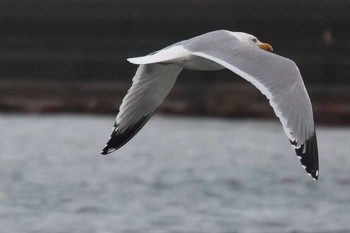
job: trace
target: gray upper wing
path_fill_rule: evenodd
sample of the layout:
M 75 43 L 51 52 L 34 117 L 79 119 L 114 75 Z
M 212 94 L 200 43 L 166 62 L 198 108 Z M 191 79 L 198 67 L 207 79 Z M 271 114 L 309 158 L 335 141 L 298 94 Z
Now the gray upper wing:
M 239 75 L 251 83 L 256 87 L 268 98 L 270 103 L 283 126 L 284 130 L 293 146 L 303 166 L 306 170 L 314 179 L 318 178 L 319 169 L 318 164 L 318 153 L 316 135 L 314 124 L 313 113 L 311 103 L 298 68 L 295 63 L 291 60 L 263 50 L 256 46 L 246 44 L 239 41 L 225 31 L 217 31 L 217 32 L 206 34 L 204 36 L 195 38 L 182 42 L 183 46 L 190 51 L 192 55 L 202 57 L 214 61 Z

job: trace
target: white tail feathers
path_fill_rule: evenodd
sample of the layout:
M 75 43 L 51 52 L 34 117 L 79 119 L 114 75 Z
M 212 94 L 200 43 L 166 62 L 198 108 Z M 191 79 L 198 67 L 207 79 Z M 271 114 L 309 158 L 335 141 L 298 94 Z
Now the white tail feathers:
M 141 57 L 129 58 L 126 60 L 133 64 L 137 64 L 141 65 L 142 64 L 147 64 L 152 63 L 154 62 L 149 62 L 150 59 L 148 58 L 151 56 L 143 56 Z
M 182 47 L 182 46 L 177 45 L 167 48 L 166 48 L 155 53 L 150 55 L 140 57 L 130 58 L 126 59 L 131 63 L 141 65 L 141 64 L 162 63 L 175 62 L 173 61 L 182 60 L 186 57 L 190 55 L 189 51 Z

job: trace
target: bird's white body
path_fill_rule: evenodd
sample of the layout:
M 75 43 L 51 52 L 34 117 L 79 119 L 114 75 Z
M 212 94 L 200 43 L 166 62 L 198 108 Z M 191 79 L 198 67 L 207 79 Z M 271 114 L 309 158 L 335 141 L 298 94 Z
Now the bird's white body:
M 187 57 L 189 59 L 179 60 L 178 64 L 185 69 L 191 70 L 206 71 L 214 71 L 218 70 L 227 69 L 221 65 L 217 63 L 202 57 L 194 56 L 191 55 Z
M 121 147 L 135 135 L 149 119 L 157 107 L 162 103 L 174 84 L 179 73 L 184 69 L 208 71 L 224 69 L 228 69 L 250 82 L 266 96 L 282 124 L 283 128 L 304 168 L 314 179 L 318 179 L 318 158 L 316 134 L 314 126 L 312 107 L 298 68 L 294 62 L 286 58 L 271 53 L 272 47 L 268 44 L 260 42 L 256 37 L 246 33 L 223 30 L 210 32 L 187 40 L 182 41 L 158 51 L 142 57 L 128 58 L 129 62 L 140 65 L 133 79 L 133 84 L 121 105 L 111 137 L 101 154 L 108 154 Z

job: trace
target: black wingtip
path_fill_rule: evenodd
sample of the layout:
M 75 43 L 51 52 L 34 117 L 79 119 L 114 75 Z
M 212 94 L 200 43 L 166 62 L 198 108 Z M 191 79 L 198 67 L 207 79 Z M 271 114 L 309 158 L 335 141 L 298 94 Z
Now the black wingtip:
M 317 140 L 316 133 L 314 130 L 314 134 L 308 139 L 300 147 L 295 149 L 297 155 L 302 165 L 306 171 L 314 180 L 318 180 L 319 172 L 319 164 L 318 153 Z M 295 146 L 297 145 L 297 142 L 291 140 L 291 144 Z
M 117 148 L 113 148 L 111 147 L 107 144 L 100 153 L 102 155 L 106 155 L 111 153 L 117 150 Z
M 119 124 L 114 124 L 114 129 L 109 140 L 101 152 L 101 155 L 106 155 L 111 153 L 122 147 L 124 145 L 137 134 L 142 127 L 143 127 L 150 117 L 151 115 L 143 117 L 137 122 L 137 123 L 125 129 L 120 129 Z

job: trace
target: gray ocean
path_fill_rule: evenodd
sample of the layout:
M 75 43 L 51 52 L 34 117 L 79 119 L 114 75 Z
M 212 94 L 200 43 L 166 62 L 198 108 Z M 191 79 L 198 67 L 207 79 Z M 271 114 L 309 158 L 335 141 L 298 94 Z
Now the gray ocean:
M 320 179 L 316 182 L 309 177 L 300 165 L 277 119 L 269 121 L 154 116 L 135 138 L 118 151 L 108 156 L 99 156 L 100 151 L 109 137 L 114 120 L 114 116 L 64 115 L 31 115 L 1 114 L 0 119 L 0 233 L 110 233 L 114 232 L 137 233 L 141 232 L 170 233 L 346 233 L 350 232 L 350 128 L 334 127 L 317 127 L 320 158 Z

